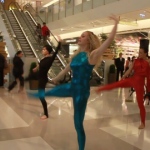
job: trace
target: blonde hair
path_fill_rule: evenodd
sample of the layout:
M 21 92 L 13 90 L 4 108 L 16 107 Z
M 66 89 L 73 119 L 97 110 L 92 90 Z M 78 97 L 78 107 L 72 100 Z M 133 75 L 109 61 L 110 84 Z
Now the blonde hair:
M 88 54 L 88 58 L 91 52 L 99 47 L 100 47 L 101 43 L 100 40 L 97 35 L 96 36 L 93 32 L 89 31 L 84 31 L 88 33 L 88 43 L 89 41 L 88 46 L 88 51 L 89 49 Z M 81 51 L 80 46 L 76 52 L 75 52 L 71 58 L 71 59 L 77 55 L 80 51 L 80 49 Z M 95 67 L 96 69 L 99 64 L 100 64 L 101 60 L 101 56 L 100 58 L 96 64 Z
M 100 47 L 101 43 L 98 37 L 97 38 L 97 34 L 96 36 L 93 32 L 89 31 L 85 31 L 87 32 L 89 36 L 88 41 L 89 39 L 89 53 L 91 53 L 91 52 L 99 47 Z

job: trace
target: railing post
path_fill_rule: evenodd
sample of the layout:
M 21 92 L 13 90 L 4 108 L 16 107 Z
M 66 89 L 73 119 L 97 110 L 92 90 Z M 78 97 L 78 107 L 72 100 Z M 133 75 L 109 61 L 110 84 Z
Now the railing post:
M 94 6 L 94 4 L 93 0 L 92 1 L 92 10 Z
M 52 21 L 54 21 L 54 4 L 52 4 Z
M 45 10 L 45 22 L 48 23 L 48 7 L 46 7 Z
M 73 4 L 72 5 L 73 9 L 71 10 L 73 10 L 72 14 L 74 15 L 74 9 L 75 3 L 74 5 L 74 0 L 73 0 Z
M 59 1 L 59 6 L 58 10 L 59 8 L 58 13 L 58 21 L 60 18 L 60 0 Z
M 66 16 L 66 12 L 67 6 L 66 8 L 67 4 L 66 6 L 66 0 L 65 3 L 65 18 Z
M 83 12 L 83 0 L 82 0 L 82 4 L 80 5 L 82 5 L 81 12 Z

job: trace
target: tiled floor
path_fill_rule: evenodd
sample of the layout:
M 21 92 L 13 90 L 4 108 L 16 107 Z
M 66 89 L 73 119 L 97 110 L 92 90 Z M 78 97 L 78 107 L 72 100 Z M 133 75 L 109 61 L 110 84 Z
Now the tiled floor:
M 0 150 L 42 150 L 78 150 L 76 135 L 73 122 L 73 113 L 72 98 L 65 98 L 47 97 L 46 99 L 48 103 L 49 119 L 43 121 L 39 120 L 43 110 L 40 101 L 37 99 L 30 98 L 24 93 L 17 93 L 17 89 L 13 89 L 12 93 L 8 93 L 6 89 L 0 87 L 0 115 L 1 113 L 0 122 Z M 150 146 L 150 106 L 145 106 L 147 111 L 146 126 L 145 130 L 138 130 L 138 126 L 140 122 L 139 112 L 135 98 L 135 94 L 131 97 L 129 97 L 129 89 L 118 89 L 107 92 L 102 93 L 98 95 L 94 92 L 94 86 L 91 89 L 91 95 L 89 99 L 85 117 L 84 126 L 85 126 L 86 136 L 87 137 L 85 150 L 148 150 Z M 129 102 L 125 102 L 125 98 L 133 100 Z

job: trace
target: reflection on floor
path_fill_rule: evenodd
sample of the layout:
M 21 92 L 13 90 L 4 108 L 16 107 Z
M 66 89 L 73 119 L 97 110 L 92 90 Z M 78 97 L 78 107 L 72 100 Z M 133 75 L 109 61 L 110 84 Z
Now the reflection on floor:
M 0 115 L 1 113 L 0 122 L 0 150 L 8 150 L 11 146 L 11 150 L 74 150 L 78 150 L 76 135 L 73 122 L 73 106 L 71 98 L 65 98 L 47 97 L 46 99 L 48 103 L 49 117 L 46 121 L 39 120 L 43 110 L 40 102 L 38 99 L 30 98 L 24 93 L 17 93 L 17 89 L 8 94 L 6 89 L 0 87 Z M 129 98 L 129 89 L 118 89 L 107 92 L 104 92 L 98 95 L 95 92 L 92 86 L 90 96 L 86 112 L 84 124 L 87 138 L 85 150 L 134 150 L 148 150 L 150 143 L 150 106 L 146 105 L 147 116 L 146 121 L 146 128 L 143 130 L 138 130 L 138 126 L 140 122 L 139 111 L 137 106 L 135 93 Z M 126 102 L 126 99 L 129 99 L 133 101 Z
M 35 150 L 33 149 L 38 150 L 55 150 L 49 146 L 41 137 L 31 137 L 33 138 L 19 139 L 14 140 L 2 141 L 0 143 L 0 149 L 4 149 L 5 150 L 10 149 L 11 146 L 11 150 Z

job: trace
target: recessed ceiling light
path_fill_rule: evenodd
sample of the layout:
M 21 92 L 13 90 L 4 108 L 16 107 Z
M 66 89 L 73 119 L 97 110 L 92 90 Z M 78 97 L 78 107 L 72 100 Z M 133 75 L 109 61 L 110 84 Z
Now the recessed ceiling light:
M 146 14 L 140 13 L 140 17 L 142 17 L 142 18 L 146 16 L 144 15 Z

